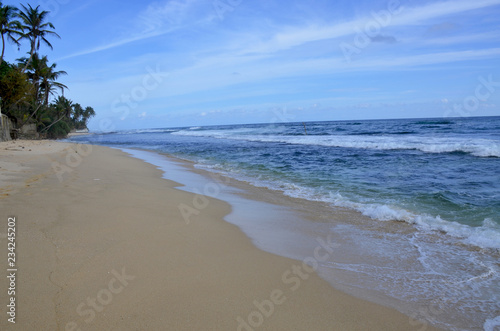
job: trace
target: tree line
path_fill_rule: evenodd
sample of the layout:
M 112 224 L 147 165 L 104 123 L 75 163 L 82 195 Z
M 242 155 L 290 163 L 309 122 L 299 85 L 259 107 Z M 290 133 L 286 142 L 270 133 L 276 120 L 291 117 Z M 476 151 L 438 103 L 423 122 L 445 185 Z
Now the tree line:
M 0 2 L 0 29 L 2 44 L 0 59 L 0 102 L 1 112 L 9 117 L 15 124 L 16 128 L 20 128 L 26 124 L 35 124 L 37 131 L 41 137 L 56 138 L 66 137 L 69 132 L 74 129 L 78 130 L 86 129 L 88 120 L 96 114 L 92 107 L 84 107 L 64 97 L 64 90 L 69 88 L 57 80 L 63 75 L 68 75 L 65 71 L 57 69 L 57 63 L 50 63 L 46 55 L 39 55 L 40 46 L 44 44 L 53 50 L 49 38 L 61 38 L 55 31 L 54 25 L 47 21 L 49 12 L 40 9 L 40 5 L 34 8 L 30 5 L 21 5 L 21 8 L 5 5 Z M 30 46 L 26 56 L 18 59 L 16 63 L 9 63 L 4 60 L 6 45 L 9 41 L 20 49 L 25 42 Z

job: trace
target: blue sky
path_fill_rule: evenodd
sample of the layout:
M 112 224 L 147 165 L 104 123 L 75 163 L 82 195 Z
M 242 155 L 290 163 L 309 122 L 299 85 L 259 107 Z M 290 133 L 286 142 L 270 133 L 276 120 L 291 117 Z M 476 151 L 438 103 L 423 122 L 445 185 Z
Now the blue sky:
M 84 1 L 68 0 L 29 1 L 51 12 L 50 19 L 61 39 L 51 39 L 54 50 L 42 49 L 42 53 L 69 74 L 60 80 L 69 87 L 64 96 L 85 106 L 92 106 L 98 114 L 89 124 L 90 130 L 101 131 L 117 129 L 326 120 L 500 115 L 500 0 L 407 1 L 327 0 L 295 1 L 257 0 Z M 13 46 L 8 47 L 6 57 L 10 62 L 28 52 L 28 44 L 19 51 Z M 2 1 L 6 4 L 20 6 L 18 1 Z

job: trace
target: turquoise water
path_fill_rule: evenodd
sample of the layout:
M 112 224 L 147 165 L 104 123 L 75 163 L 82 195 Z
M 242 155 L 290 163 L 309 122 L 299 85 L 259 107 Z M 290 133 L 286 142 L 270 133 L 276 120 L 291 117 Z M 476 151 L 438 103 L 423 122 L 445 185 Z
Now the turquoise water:
M 437 325 L 452 329 L 486 329 L 500 313 L 500 266 L 498 262 L 500 251 L 500 117 L 482 118 L 411 119 L 397 120 L 319 122 L 295 123 L 265 124 L 136 130 L 77 137 L 71 140 L 125 148 L 138 148 L 164 152 L 195 162 L 196 166 L 308 201 L 321 201 L 331 206 L 333 216 L 335 207 L 346 207 L 364 214 L 373 223 L 355 224 L 330 224 L 325 230 L 336 234 L 346 254 L 356 251 L 359 255 L 370 254 L 374 262 L 362 260 L 346 262 L 339 259 L 324 265 L 323 275 L 334 283 L 346 278 L 345 288 L 369 288 L 394 299 L 393 305 L 398 307 L 398 302 L 415 302 L 416 306 L 405 310 L 408 314 L 426 302 L 436 302 L 449 308 L 435 317 Z M 395 233 L 394 221 L 411 229 Z M 460 287 L 460 296 L 452 291 Z M 438 301 L 445 295 L 448 301 Z

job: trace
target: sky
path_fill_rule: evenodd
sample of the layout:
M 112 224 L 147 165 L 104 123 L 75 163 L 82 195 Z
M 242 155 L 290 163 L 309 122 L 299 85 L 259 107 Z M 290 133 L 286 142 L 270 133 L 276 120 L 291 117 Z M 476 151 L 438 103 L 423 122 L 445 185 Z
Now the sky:
M 54 50 L 42 46 L 40 52 L 67 74 L 59 80 L 70 88 L 63 93 L 66 97 L 84 106 L 92 106 L 97 114 L 88 125 L 91 131 L 234 124 L 364 119 L 483 116 L 500 115 L 500 0 L 455 0 L 451 1 L 405 0 L 170 0 L 149 1 L 110 0 L 32 0 L 30 4 L 51 12 L 48 19 L 62 39 L 50 38 Z M 26 42 L 19 51 L 14 45 L 7 45 L 6 60 L 12 61 L 25 55 L 29 48 Z M 21 6 L 19 1 L 3 1 L 4 5 Z

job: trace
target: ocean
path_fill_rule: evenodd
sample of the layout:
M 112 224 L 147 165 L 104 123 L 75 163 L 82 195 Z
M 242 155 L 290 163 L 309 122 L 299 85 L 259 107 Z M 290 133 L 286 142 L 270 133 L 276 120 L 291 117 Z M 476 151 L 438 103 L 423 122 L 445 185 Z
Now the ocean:
M 124 149 L 140 149 L 164 153 L 194 163 L 195 167 L 215 173 L 301 201 L 303 211 L 321 215 L 321 222 L 292 218 L 277 223 L 264 218 L 258 221 L 258 228 L 280 233 L 280 245 L 263 243 L 251 229 L 252 224 L 238 224 L 261 248 L 299 260 L 307 256 L 307 247 L 313 248 L 313 233 L 329 233 L 338 244 L 332 257 L 318 267 L 318 273 L 334 286 L 354 295 L 396 308 L 412 317 L 409 323 L 416 329 L 428 322 L 450 330 L 500 330 L 500 117 L 450 118 L 282 123 L 149 129 L 112 132 L 74 137 L 70 141 L 103 145 Z

